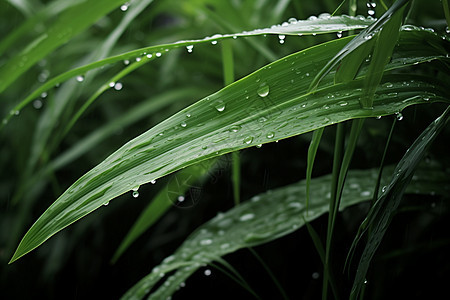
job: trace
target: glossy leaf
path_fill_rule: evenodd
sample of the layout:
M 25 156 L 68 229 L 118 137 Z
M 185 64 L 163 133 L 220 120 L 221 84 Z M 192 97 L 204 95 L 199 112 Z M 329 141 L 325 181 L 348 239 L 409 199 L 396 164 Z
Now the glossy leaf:
M 387 185 L 386 189 L 371 209 L 363 222 L 352 246 L 358 241 L 365 232 L 370 228 L 370 233 L 359 263 L 351 293 L 350 299 L 356 299 L 358 296 L 362 287 L 371 261 L 382 240 L 387 229 L 413 176 L 416 169 L 427 150 L 438 135 L 444 128 L 450 116 L 450 107 L 448 107 L 445 112 L 425 129 L 408 150 L 396 167 L 391 182 Z
M 172 255 L 165 258 L 161 264 L 153 268 L 152 272 L 141 280 L 124 295 L 121 299 L 143 299 L 159 281 L 164 280 L 161 286 L 150 295 L 149 299 L 166 299 L 174 294 L 179 288 L 181 283 L 202 266 L 217 260 L 223 256 L 243 248 L 255 246 L 269 242 L 293 232 L 302 227 L 306 221 L 310 222 L 328 211 L 329 201 L 329 186 L 331 182 L 331 175 L 311 179 L 311 201 L 307 215 L 306 204 L 305 181 L 287 186 L 258 195 L 224 213 L 220 213 L 215 217 L 195 230 Z M 348 178 L 342 195 L 341 210 L 351 205 L 371 200 L 373 181 L 377 176 L 377 169 L 370 170 L 355 170 L 349 171 Z M 418 191 L 415 186 L 416 180 L 407 190 L 426 194 L 429 190 Z M 386 181 L 393 169 L 387 168 L 387 175 L 382 182 Z M 447 192 L 442 186 L 436 193 L 443 194 Z M 165 278 L 165 274 L 176 271 L 174 275 Z M 445 178 L 445 174 L 436 171 L 440 178 Z
M 356 118 L 371 117 L 396 113 L 409 105 L 438 101 L 448 101 L 448 89 L 433 78 L 421 76 L 386 76 L 384 84 L 376 92 L 373 110 L 361 109 L 359 103 L 363 79 L 333 86 L 333 74 L 329 74 L 329 84 L 310 95 L 307 90 L 315 73 L 322 68 L 349 39 L 347 38 L 330 42 L 287 56 L 265 67 L 184 109 L 126 144 L 78 180 L 61 195 L 36 222 L 22 240 L 11 261 L 15 260 L 37 247 L 54 234 L 69 225 L 118 196 L 139 186 L 193 164 L 219 155 L 297 135 L 343 121 Z M 387 69 L 403 66 L 394 61 L 391 65 L 387 65 Z M 426 58 L 420 57 L 408 63 L 421 62 Z

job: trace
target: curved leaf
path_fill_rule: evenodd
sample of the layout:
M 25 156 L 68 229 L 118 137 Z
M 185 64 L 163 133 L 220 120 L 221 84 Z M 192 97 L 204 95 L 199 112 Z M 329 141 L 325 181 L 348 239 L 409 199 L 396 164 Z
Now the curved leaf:
M 11 260 L 13 262 L 38 246 L 57 232 L 118 196 L 141 185 L 203 160 L 230 152 L 286 138 L 350 119 L 393 114 L 410 105 L 438 101 L 449 101 L 447 85 L 440 83 L 433 78 L 409 75 L 386 76 L 384 84 L 376 91 L 373 109 L 361 109 L 359 103 L 363 79 L 341 84 L 333 85 L 333 74 L 329 74 L 328 85 L 311 94 L 307 90 L 315 73 L 322 68 L 350 38 L 333 41 L 290 55 L 267 66 L 184 109 L 126 144 L 78 180 L 61 195 L 36 222 L 23 238 Z M 387 69 L 397 67 L 394 61 Z M 424 61 L 424 57 L 419 57 L 416 62 Z
M 0 93 L 5 90 L 8 86 L 38 61 L 56 48 L 70 40 L 71 38 L 84 30 L 106 14 L 124 2 L 123 0 L 86 0 L 68 9 L 60 14 L 56 22 L 49 27 L 47 31 L 29 44 L 25 49 L 12 59 L 7 62 L 0 70 Z
M 191 40 L 181 41 L 169 44 L 146 47 L 103 59 L 68 71 L 49 80 L 44 84 L 29 95 L 14 108 L 9 115 L 5 116 L 0 126 L 0 130 L 4 126 L 13 115 L 15 111 L 19 111 L 39 95 L 44 92 L 65 81 L 78 75 L 82 75 L 91 70 L 120 61 L 127 60 L 133 61 L 137 59 L 139 60 L 143 57 L 152 58 L 159 57 L 169 50 L 184 47 L 192 47 L 197 44 L 208 43 L 224 39 L 255 36 L 269 34 L 294 35 L 301 35 L 316 34 L 352 30 L 365 28 L 374 21 L 369 19 L 342 16 L 340 17 L 329 17 L 312 20 L 298 21 L 263 29 L 258 29 L 235 34 L 216 35 L 198 40 Z M 0 93 L 5 87 L 1 87 L 2 70 L 0 70 Z
M 174 275 L 168 277 L 165 281 L 155 292 L 150 295 L 149 299 L 166 299 L 174 293 L 185 280 L 201 266 L 212 262 L 225 255 L 243 248 L 255 246 L 269 242 L 293 232 L 302 227 L 306 221 L 312 221 L 328 211 L 329 207 L 329 188 L 331 181 L 331 175 L 311 179 L 311 202 L 307 211 L 306 204 L 305 179 L 299 183 L 287 186 L 258 195 L 225 213 L 220 213 L 215 217 L 195 230 L 172 255 L 164 259 L 162 263 L 154 268 L 150 274 L 145 277 L 129 290 L 121 299 L 142 299 L 168 272 L 177 271 Z M 341 210 L 351 205 L 370 200 L 373 192 L 373 180 L 377 178 L 377 169 L 349 171 L 347 181 L 342 195 Z M 410 192 L 421 193 L 426 193 L 430 190 L 418 191 L 415 185 L 418 181 L 414 180 L 408 189 Z M 440 178 L 445 178 L 445 174 L 440 171 L 434 170 Z M 437 192 L 444 195 L 447 191 L 441 187 Z M 388 179 L 389 175 L 383 177 L 383 183 Z M 394 171 L 391 166 L 386 173 Z

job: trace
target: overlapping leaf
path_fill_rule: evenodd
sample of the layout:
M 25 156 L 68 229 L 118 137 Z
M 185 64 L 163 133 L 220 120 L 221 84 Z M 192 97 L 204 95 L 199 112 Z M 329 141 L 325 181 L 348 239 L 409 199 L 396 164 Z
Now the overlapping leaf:
M 269 65 L 184 109 L 126 144 L 78 180 L 61 195 L 36 222 L 22 240 L 11 261 L 15 260 L 37 247 L 57 232 L 118 196 L 141 185 L 203 160 L 230 152 L 286 138 L 353 118 L 372 117 L 396 113 L 410 105 L 438 101 L 448 101 L 448 88 L 434 79 L 422 76 L 386 76 L 383 84 L 375 93 L 373 109 L 361 109 L 359 104 L 363 79 L 341 84 L 333 85 L 333 73 L 326 77 L 324 87 L 311 94 L 307 90 L 315 73 L 323 67 L 350 39 L 346 38 L 326 43 L 288 56 Z M 389 69 L 441 57 L 437 51 L 433 56 L 394 60 L 386 67 Z M 413 41 L 417 33 L 404 32 Z M 418 36 L 422 38 L 432 33 L 422 32 Z
M 305 220 L 312 221 L 328 211 L 329 205 L 329 186 L 331 182 L 331 175 L 311 179 L 311 202 L 307 211 L 306 202 L 305 181 L 284 187 L 258 195 L 225 213 L 221 213 L 200 227 L 188 237 L 180 247 L 172 255 L 167 257 L 160 265 L 155 267 L 150 274 L 145 277 L 125 294 L 122 299 L 143 299 L 152 289 L 167 273 L 176 271 L 174 275 L 168 276 L 163 284 L 150 295 L 149 299 L 166 299 L 172 295 L 189 276 L 202 266 L 217 260 L 225 255 L 246 247 L 250 247 L 266 243 L 295 231 L 305 224 Z M 370 200 L 373 192 L 373 182 L 377 177 L 377 169 L 370 170 L 354 170 L 349 172 L 348 178 L 342 195 L 341 210 L 351 205 Z M 409 192 L 447 194 L 443 185 L 425 186 L 415 179 L 408 188 Z M 431 171 L 427 170 L 425 174 L 432 174 L 441 180 L 445 180 L 445 174 L 438 170 Z M 393 168 L 389 167 L 386 171 L 383 183 L 388 179 Z M 421 191 L 416 187 L 422 186 Z M 418 178 L 422 177 L 419 171 Z

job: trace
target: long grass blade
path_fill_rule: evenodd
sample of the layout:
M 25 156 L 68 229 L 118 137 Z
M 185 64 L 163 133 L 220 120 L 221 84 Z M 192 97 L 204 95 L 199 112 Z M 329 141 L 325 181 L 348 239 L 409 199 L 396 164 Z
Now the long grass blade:
M 365 43 L 366 43 L 373 37 L 375 33 L 383 27 L 398 10 L 409 2 L 409 0 L 398 0 L 392 5 L 387 12 L 375 22 L 362 31 L 352 40 L 344 47 L 319 71 L 310 85 L 309 90 L 313 91 L 317 88 L 321 80 L 341 61 L 348 55 Z
M 16 56 L 8 61 L 0 70 L 0 94 L 12 83 L 38 61 L 55 49 L 68 41 L 73 37 L 87 28 L 99 19 L 123 3 L 123 0 L 87 0 L 69 8 L 60 14 L 58 20 L 48 28 L 46 32 L 33 41 L 21 52 Z
M 360 93 L 356 92 L 362 87 L 363 79 L 335 85 L 333 79 L 334 74 L 329 74 L 328 85 L 311 94 L 307 90 L 312 80 L 311 74 L 322 68 L 348 40 L 344 38 L 326 43 L 288 56 L 267 66 L 186 108 L 123 146 L 95 168 L 82 177 L 61 195 L 58 199 L 41 217 L 24 237 L 12 261 L 34 249 L 57 232 L 116 197 L 141 185 L 203 160 L 238 150 L 286 138 L 354 118 L 372 117 L 395 113 L 410 105 L 440 101 L 448 101 L 446 85 L 431 77 L 402 75 L 385 76 L 386 84 L 378 89 L 373 110 L 361 109 L 359 103 Z M 396 68 L 404 66 L 399 60 L 393 60 L 386 68 Z M 296 82 L 301 71 L 303 78 Z M 426 37 L 434 34 L 422 32 Z M 420 57 L 415 61 L 423 61 L 425 57 Z M 387 94 L 397 93 L 395 98 Z M 294 78 L 293 82 L 285 78 Z M 407 62 L 413 64 L 414 59 Z
M 366 108 L 370 108 L 372 106 L 374 93 L 383 75 L 385 66 L 391 58 L 392 52 L 397 42 L 399 34 L 399 30 L 403 19 L 403 12 L 405 7 L 401 7 L 383 27 L 377 38 L 369 69 L 365 80 L 363 96 L 361 100 L 361 105 Z
M 233 34 L 217 35 L 197 40 L 191 40 L 181 41 L 173 43 L 142 48 L 106 58 L 68 71 L 49 80 L 29 95 L 11 110 L 11 114 L 5 116 L 0 126 L 0 130 L 18 110 L 19 111 L 38 96 L 59 84 L 77 76 L 84 76 L 88 71 L 99 68 L 103 66 L 125 60 L 134 61 L 148 55 L 155 57 L 159 57 L 172 49 L 187 47 L 192 47 L 197 44 L 216 42 L 225 39 L 256 36 L 270 34 L 299 35 L 297 34 L 307 35 L 343 31 L 365 28 L 373 22 L 373 20 L 346 17 L 345 15 L 340 17 L 332 17 L 325 19 L 299 21 L 285 26 L 275 26 L 271 28 L 257 29 L 256 30 Z M 9 67 L 5 65 L 0 70 L 0 80 L 3 76 L 9 78 L 7 71 Z M 6 84 L 6 82 L 0 82 L 0 92 L 7 87 L 1 88 L 1 84 Z M 10 64 L 15 63 L 11 59 Z
M 444 113 L 425 129 L 408 150 L 394 171 L 394 175 L 386 190 L 380 197 L 370 211 L 362 226 L 361 234 L 363 234 L 370 228 L 370 234 L 358 265 L 353 286 L 350 295 L 350 299 L 355 299 L 357 298 L 364 283 L 370 263 L 378 247 L 379 246 L 406 189 L 410 182 L 419 163 L 432 143 L 445 126 L 450 116 L 450 107 L 447 107 Z M 354 240 L 361 239 L 357 235 Z
M 301 228 L 305 223 L 305 180 L 300 183 L 294 184 L 256 196 L 224 213 L 219 214 L 193 232 L 173 254 L 169 256 L 148 275 L 141 280 L 124 295 L 121 299 L 141 299 L 154 288 L 161 279 L 160 275 L 178 269 L 175 276 L 180 279 L 169 278 L 156 290 L 154 295 L 159 295 L 172 287 L 176 288 L 179 282 L 182 282 L 203 265 L 216 261 L 225 255 L 241 249 L 267 243 Z M 373 184 L 373 180 L 377 175 L 377 169 L 369 170 L 349 171 L 345 189 L 342 195 L 341 209 L 360 202 L 368 201 L 372 198 L 371 192 L 362 194 L 360 189 L 353 187 L 358 186 L 364 191 L 369 191 Z M 327 195 L 332 177 L 328 175 L 322 177 L 314 178 L 311 183 L 312 187 L 311 196 L 314 200 L 310 206 L 310 213 L 307 219 L 310 222 L 327 212 L 329 205 Z M 408 191 L 415 192 L 421 192 L 416 187 L 420 182 L 413 180 L 412 184 L 408 187 Z M 442 186 L 438 187 L 436 194 L 446 194 L 446 189 Z M 446 177 L 441 171 L 437 171 L 441 179 Z M 386 169 L 392 172 L 392 167 Z M 265 222 L 269 219 L 275 222 Z M 165 292 L 164 296 L 171 296 Z M 383 182 L 389 179 L 385 177 Z

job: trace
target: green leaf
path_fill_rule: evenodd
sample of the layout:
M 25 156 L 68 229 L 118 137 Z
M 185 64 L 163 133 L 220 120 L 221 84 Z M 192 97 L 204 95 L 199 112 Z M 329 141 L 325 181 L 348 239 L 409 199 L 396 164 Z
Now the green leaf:
M 143 299 L 160 280 L 165 280 L 155 292 L 151 294 L 149 299 L 165 299 L 173 294 L 186 279 L 204 264 L 208 264 L 227 254 L 232 253 L 242 248 L 251 247 L 269 242 L 293 232 L 302 227 L 306 221 L 310 222 L 328 211 L 329 201 L 328 193 L 331 180 L 331 175 L 312 179 L 311 184 L 311 201 L 308 214 L 306 214 L 306 206 L 305 181 L 287 186 L 258 195 L 224 213 L 220 213 L 215 217 L 195 230 L 172 255 L 168 256 L 161 264 L 153 268 L 152 272 L 141 280 L 124 295 L 121 299 Z M 342 195 L 341 210 L 351 205 L 370 200 L 372 196 L 373 181 L 377 174 L 377 169 L 369 170 L 351 170 L 348 174 L 348 179 Z M 165 274 L 177 270 L 175 274 L 166 278 Z M 415 191 L 415 180 L 408 190 Z M 447 192 L 441 187 L 437 193 L 442 194 Z M 438 171 L 440 178 L 445 178 L 445 174 Z M 393 168 L 386 168 L 392 172 Z M 385 175 L 383 182 L 387 179 Z
M 450 116 L 450 107 L 447 107 L 446 111 L 425 129 L 408 150 L 395 169 L 393 177 L 386 189 L 371 209 L 361 226 L 359 232 L 356 236 L 352 246 L 356 245 L 356 241 L 360 240 L 362 235 L 370 228 L 370 233 L 359 263 L 351 293 L 350 299 L 356 299 L 358 296 L 363 285 L 371 260 L 379 246 L 398 206 L 410 182 L 419 163 L 436 137 L 444 128 Z
M 337 85 L 333 85 L 333 73 L 328 76 L 328 85 L 311 94 L 307 90 L 314 74 L 326 64 L 349 39 L 339 39 L 285 57 L 267 66 L 184 109 L 126 144 L 78 180 L 61 195 L 36 222 L 27 233 L 19 245 L 11 261 L 12 262 L 40 245 L 54 234 L 116 197 L 141 185 L 203 160 L 238 150 L 286 138 L 354 118 L 372 117 L 396 113 L 408 106 L 421 103 L 440 101 L 449 102 L 447 84 L 437 82 L 433 77 L 405 75 L 386 76 L 386 83 L 376 91 L 373 110 L 361 109 L 359 103 L 363 79 Z M 396 67 L 395 63 L 386 68 Z
M 86 0 L 66 10 L 59 15 L 57 20 L 42 34 L 34 40 L 23 50 L 13 58 L 8 61 L 0 70 L 0 94 L 12 83 L 37 62 L 58 47 L 69 41 L 73 37 L 83 31 L 112 10 L 116 8 L 125 1 L 121 0 Z
M 38 96 L 42 93 L 47 91 L 56 85 L 61 83 L 76 76 L 84 76 L 88 71 L 99 68 L 106 65 L 125 60 L 134 61 L 137 59 L 159 57 L 172 49 L 184 47 L 192 47 L 199 44 L 226 39 L 255 36 L 270 34 L 295 35 L 305 35 L 344 31 L 364 28 L 371 24 L 374 20 L 357 18 L 345 16 L 311 20 L 299 21 L 283 26 L 280 25 L 262 29 L 233 34 L 217 35 L 198 40 L 188 40 L 162 45 L 153 46 L 135 50 L 100 60 L 68 71 L 49 80 L 29 95 L 11 110 L 11 113 L 5 117 L 0 125 L 0 130 L 4 126 L 13 115 L 15 111 L 19 111 Z M 6 72 L 10 65 L 5 65 L 0 72 L 0 92 L 7 87 L 1 87 L 6 83 L 1 81 L 2 76 L 10 78 Z M 34 62 L 38 61 L 42 56 L 37 55 L 32 57 Z M 28 63 L 32 61 L 27 58 Z M 12 59 L 10 63 L 15 62 Z
M 351 41 L 336 54 L 318 73 L 313 80 L 310 85 L 310 90 L 315 90 L 318 86 L 320 82 L 337 64 L 354 51 L 361 46 L 371 40 L 378 30 L 380 30 L 391 18 L 398 10 L 409 2 L 409 0 L 397 0 L 385 13 L 375 22 L 362 31 Z
M 383 75 L 385 65 L 388 63 L 391 58 L 392 52 L 398 39 L 400 27 L 402 23 L 404 7 L 401 7 L 383 27 L 377 38 L 373 54 L 365 82 L 364 87 L 364 93 L 361 102 L 361 106 L 368 108 L 372 107 L 373 96 L 378 85 Z

